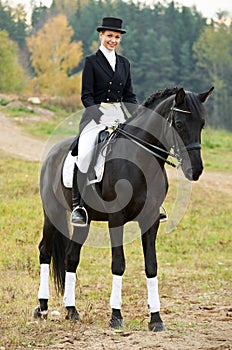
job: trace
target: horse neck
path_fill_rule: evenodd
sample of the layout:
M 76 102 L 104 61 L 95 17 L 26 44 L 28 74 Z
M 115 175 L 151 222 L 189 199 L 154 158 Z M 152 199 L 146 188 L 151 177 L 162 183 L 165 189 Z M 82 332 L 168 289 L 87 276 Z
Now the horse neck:
M 127 124 L 130 126 L 136 127 L 140 138 L 148 142 L 152 142 L 152 139 L 157 140 L 156 144 L 161 143 L 161 144 L 166 143 L 165 138 L 165 132 L 167 125 L 167 121 L 173 101 L 173 97 L 171 95 L 169 98 L 157 102 L 156 105 L 151 106 L 153 109 L 142 107 L 140 109 L 140 113 Z

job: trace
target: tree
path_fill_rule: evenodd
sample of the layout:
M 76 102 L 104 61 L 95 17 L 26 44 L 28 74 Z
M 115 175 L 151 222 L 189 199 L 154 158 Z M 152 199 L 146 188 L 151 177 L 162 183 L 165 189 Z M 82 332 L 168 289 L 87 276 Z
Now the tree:
M 15 8 L 11 8 L 8 6 L 3 6 L 0 0 L 0 30 L 3 30 L 8 32 L 10 39 L 11 39 L 17 42 L 17 43 L 20 48 L 24 48 L 25 46 L 26 31 L 27 27 L 26 22 L 26 14 L 24 9 L 22 5 L 19 5 Z
M 144 34 L 143 39 L 143 45 L 145 49 L 142 51 L 138 60 L 137 73 L 135 76 L 136 82 L 136 93 L 140 100 L 143 100 L 155 91 L 164 88 L 169 87 L 174 85 L 173 78 L 176 69 L 174 64 L 170 46 L 170 43 L 166 37 L 162 36 L 159 39 L 156 32 L 152 28 L 148 28 L 147 33 Z
M 50 9 L 45 6 L 39 6 L 41 7 L 34 6 L 32 12 L 31 21 L 32 31 L 34 35 L 38 30 L 42 28 L 47 21 L 48 21 L 51 16 L 51 12 Z
M 33 36 L 27 39 L 27 44 L 31 55 L 30 59 L 36 76 L 34 79 L 34 86 L 40 93 L 48 93 L 51 95 L 67 96 L 71 93 L 76 94 L 80 94 L 80 74 L 72 76 L 73 69 L 77 66 L 82 58 L 82 46 L 81 42 L 70 42 L 74 32 L 68 24 L 67 17 L 64 15 L 58 15 L 47 22 L 38 32 L 36 36 Z
M 197 62 L 197 72 L 205 81 L 205 85 L 214 85 L 215 89 L 213 109 L 213 113 L 210 119 L 211 125 L 224 127 L 232 130 L 231 115 L 232 104 L 230 96 L 232 95 L 231 79 L 232 73 L 232 43 L 231 26 L 219 25 L 218 22 L 216 27 L 209 27 L 203 32 L 198 41 L 194 44 L 193 48 Z
M 21 66 L 18 62 L 18 48 L 16 43 L 9 39 L 8 33 L 4 31 L 0 31 L 0 91 L 5 93 L 14 92 L 19 92 L 22 90 L 24 81 L 24 74 L 23 70 Z

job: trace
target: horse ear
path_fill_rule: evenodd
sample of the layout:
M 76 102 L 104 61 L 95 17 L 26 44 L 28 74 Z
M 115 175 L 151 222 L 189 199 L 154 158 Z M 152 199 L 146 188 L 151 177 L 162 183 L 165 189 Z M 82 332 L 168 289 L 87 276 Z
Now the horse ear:
M 202 93 L 201 93 L 198 95 L 200 100 L 202 103 L 206 102 L 209 96 L 213 93 L 214 87 L 211 87 L 209 91 Z
M 177 92 L 175 97 L 175 101 L 176 105 L 177 106 L 183 103 L 185 96 L 185 92 L 183 88 L 180 88 Z

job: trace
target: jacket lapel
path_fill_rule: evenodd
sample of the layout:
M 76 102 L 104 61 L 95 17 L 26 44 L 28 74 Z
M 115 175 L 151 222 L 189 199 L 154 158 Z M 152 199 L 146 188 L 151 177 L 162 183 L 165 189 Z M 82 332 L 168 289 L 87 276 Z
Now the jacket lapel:
M 104 55 L 101 51 L 102 50 L 98 50 L 96 54 L 97 60 L 97 62 L 102 69 L 111 77 L 114 75 L 114 72 L 111 66 L 108 61 Z
M 117 52 L 116 55 L 116 64 L 115 71 L 114 73 L 120 77 L 120 76 L 124 76 L 123 75 L 124 69 L 123 71 L 124 64 L 120 57 L 120 56 L 117 55 Z

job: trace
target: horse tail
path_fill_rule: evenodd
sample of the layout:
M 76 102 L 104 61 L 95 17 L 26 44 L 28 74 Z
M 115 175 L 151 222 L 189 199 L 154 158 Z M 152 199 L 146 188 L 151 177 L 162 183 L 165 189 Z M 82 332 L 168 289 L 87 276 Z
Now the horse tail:
M 62 233 L 58 230 L 56 230 L 56 234 L 55 234 L 53 239 L 52 256 L 52 270 L 54 282 L 56 290 L 57 293 L 62 295 L 64 293 L 65 277 L 65 253 L 67 245 L 69 241 L 69 238 L 68 238 Z

